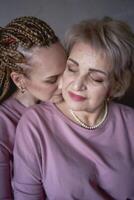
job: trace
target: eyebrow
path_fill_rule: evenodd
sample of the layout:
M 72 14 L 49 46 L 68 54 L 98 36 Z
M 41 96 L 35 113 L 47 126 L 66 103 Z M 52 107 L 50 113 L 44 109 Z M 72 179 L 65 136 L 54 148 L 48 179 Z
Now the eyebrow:
M 71 58 L 68 58 L 68 60 L 72 62 L 78 66 L 79 66 L 79 63 Z
M 107 76 L 110 74 L 104 71 L 92 68 L 91 69 L 90 67 L 89 72 L 98 72 L 103 74 Z
M 98 69 L 90 68 L 89 67 L 89 72 L 98 72 L 103 74 L 107 76 L 109 73 L 107 73 L 104 71 Z M 68 58 L 68 60 L 72 62 L 78 66 L 79 66 L 79 63 L 71 58 Z

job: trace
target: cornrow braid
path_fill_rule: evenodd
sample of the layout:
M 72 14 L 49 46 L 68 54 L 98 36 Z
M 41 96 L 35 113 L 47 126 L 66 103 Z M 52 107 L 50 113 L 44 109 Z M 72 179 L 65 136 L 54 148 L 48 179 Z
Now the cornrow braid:
M 20 17 L 13 20 L 3 28 L 0 28 L 0 102 L 1 102 L 11 95 L 16 89 L 15 85 L 10 77 L 11 72 L 14 71 L 23 73 L 23 69 L 19 66 L 20 63 L 24 63 L 25 61 L 25 56 L 20 52 L 19 52 L 18 48 L 21 47 L 27 50 L 28 50 L 33 47 L 38 46 L 42 46 L 47 47 L 54 43 L 58 42 L 58 39 L 54 32 L 49 25 L 45 22 L 35 17 L 29 16 L 23 16 L 25 17 Z

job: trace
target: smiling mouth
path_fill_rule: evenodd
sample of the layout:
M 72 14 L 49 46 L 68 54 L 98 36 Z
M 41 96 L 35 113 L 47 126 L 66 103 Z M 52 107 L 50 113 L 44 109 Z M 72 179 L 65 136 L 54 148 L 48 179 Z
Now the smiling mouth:
M 71 92 L 68 92 L 68 93 L 72 100 L 73 99 L 75 101 L 83 101 L 87 98 L 79 95 L 77 95 Z

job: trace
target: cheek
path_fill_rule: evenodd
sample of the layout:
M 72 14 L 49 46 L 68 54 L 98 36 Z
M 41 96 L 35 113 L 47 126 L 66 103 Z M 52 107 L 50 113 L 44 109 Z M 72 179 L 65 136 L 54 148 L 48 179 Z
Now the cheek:
M 100 88 L 91 87 L 93 88 L 89 87 L 91 88 L 87 90 L 90 91 L 88 93 L 90 98 L 94 99 L 95 101 L 98 100 L 96 101 L 101 101 L 105 99 L 106 99 L 107 95 L 109 91 L 109 88 L 107 87 L 98 87 Z
M 44 94 L 43 93 L 47 94 L 45 93 L 49 94 L 49 92 L 51 96 L 51 93 L 56 92 L 54 91 L 58 88 L 57 87 L 56 85 L 47 84 L 43 83 L 39 83 L 35 82 L 36 83 L 30 82 L 32 83 L 29 83 L 27 87 L 29 91 L 34 91 L 40 93 Z
M 70 76 L 63 76 L 62 83 L 62 88 L 64 88 L 64 89 L 70 86 L 73 81 L 73 78 Z

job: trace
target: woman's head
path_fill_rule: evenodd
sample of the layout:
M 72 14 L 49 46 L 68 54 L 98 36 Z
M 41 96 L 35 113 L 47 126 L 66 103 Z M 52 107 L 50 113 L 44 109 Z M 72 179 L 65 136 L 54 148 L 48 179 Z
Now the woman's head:
M 107 61 L 110 65 L 108 66 L 112 68 L 111 73 L 111 91 L 110 96 L 113 98 L 117 97 L 121 97 L 126 91 L 129 86 L 132 73 L 133 71 L 134 73 L 134 34 L 131 29 L 125 22 L 117 20 L 114 20 L 108 17 L 106 17 L 101 20 L 94 19 L 83 21 L 78 24 L 74 25 L 68 32 L 66 36 L 65 44 L 67 52 L 68 56 L 69 55 L 75 43 L 82 42 L 87 44 L 93 49 L 97 52 L 101 52 L 105 57 Z
M 57 89 L 57 80 L 59 76 L 64 70 L 65 63 L 66 59 L 64 50 L 54 32 L 49 25 L 48 25 L 43 21 L 37 18 L 33 17 L 21 17 L 13 20 L 6 26 L 0 30 L 0 101 L 2 101 L 12 94 L 19 86 L 23 93 L 25 89 L 32 95 L 41 100 L 47 100 L 51 97 L 53 92 Z
M 111 97 L 112 98 L 119 97 L 123 95 L 127 89 L 129 85 L 131 77 L 131 73 L 134 67 L 133 59 L 134 55 L 134 36 L 130 28 L 123 22 L 118 21 L 107 18 L 100 20 L 88 20 L 80 23 L 74 26 L 68 31 L 65 42 L 66 47 L 68 56 L 67 64 L 66 69 L 63 76 L 63 96 L 68 104 L 71 105 L 72 109 L 87 110 L 92 112 L 100 106 L 103 105 L 106 99 Z

